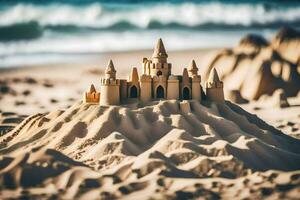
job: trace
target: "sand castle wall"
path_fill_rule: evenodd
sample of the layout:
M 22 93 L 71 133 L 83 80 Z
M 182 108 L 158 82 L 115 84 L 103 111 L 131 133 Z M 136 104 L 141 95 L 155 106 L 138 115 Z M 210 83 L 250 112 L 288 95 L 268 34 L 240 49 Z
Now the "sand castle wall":
M 119 105 L 120 103 L 120 81 L 118 80 L 112 80 L 104 79 L 100 82 L 102 82 L 101 89 L 100 101 L 100 105 Z
M 200 79 L 198 80 L 193 80 L 192 83 L 192 99 L 194 99 L 200 101 L 201 101 L 201 81 Z
M 223 103 L 224 101 L 224 95 L 223 88 L 207 88 L 206 91 L 206 95 L 208 100 L 213 101 L 217 103 Z
M 172 100 L 170 99 L 175 99 L 175 100 L 179 99 L 179 80 L 177 79 L 169 79 L 168 82 L 167 95 L 167 99 Z
M 151 76 L 143 75 L 142 75 L 140 79 L 141 80 L 140 85 L 140 100 L 144 103 L 148 102 L 152 100 L 152 81 Z

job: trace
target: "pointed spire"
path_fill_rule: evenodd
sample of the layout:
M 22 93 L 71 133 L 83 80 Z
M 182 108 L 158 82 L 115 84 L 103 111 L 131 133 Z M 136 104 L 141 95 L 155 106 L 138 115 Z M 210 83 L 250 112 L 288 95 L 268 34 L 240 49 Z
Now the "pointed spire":
M 89 93 L 96 93 L 96 90 L 94 85 L 92 83 L 89 90 Z
M 195 60 L 192 60 L 190 64 L 188 70 L 189 68 L 189 71 L 193 70 L 197 70 L 198 72 L 198 68 L 195 62 Z
M 187 68 L 184 68 L 182 77 L 182 81 L 185 85 L 185 83 L 189 83 L 189 77 L 188 73 Z
M 153 58 L 158 57 L 168 57 L 168 56 L 165 49 L 163 42 L 161 38 L 159 38 L 159 40 L 157 42 L 156 47 L 155 45 L 153 56 L 152 56 Z
M 209 76 L 206 83 L 206 88 L 223 88 L 223 82 L 221 81 L 220 80 L 217 72 L 215 68 L 213 68 L 210 72 Z
M 114 65 L 111 59 L 110 59 L 106 69 L 105 72 L 107 73 L 116 72 L 115 67 L 114 69 Z
M 139 81 L 138 72 L 136 67 L 133 67 L 131 73 L 130 80 L 131 82 L 136 83 Z
M 214 67 L 211 71 L 207 82 L 213 83 L 216 82 L 221 82 L 219 78 L 218 74 L 215 68 Z
M 116 77 L 116 71 L 114 67 L 114 65 L 112 61 L 113 60 L 110 60 L 105 70 L 105 77 L 108 79 L 115 79 Z
M 195 62 L 195 60 L 192 60 L 188 68 L 189 76 L 193 77 L 194 75 L 198 75 L 198 68 Z

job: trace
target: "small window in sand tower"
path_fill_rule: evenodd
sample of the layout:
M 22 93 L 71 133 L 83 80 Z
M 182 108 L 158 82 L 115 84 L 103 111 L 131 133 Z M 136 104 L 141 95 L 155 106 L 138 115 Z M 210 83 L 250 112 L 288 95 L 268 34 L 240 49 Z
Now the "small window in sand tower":
M 157 89 L 156 93 L 157 91 L 157 98 L 164 98 L 164 90 L 162 86 L 158 86 Z
M 137 98 L 137 87 L 136 86 L 132 86 L 130 90 L 130 98 Z
M 184 87 L 183 92 L 183 97 L 182 95 L 183 100 L 188 100 L 190 97 L 190 90 L 186 87 Z
M 159 71 L 157 72 L 157 76 L 159 76 L 163 74 L 161 73 L 163 72 Z

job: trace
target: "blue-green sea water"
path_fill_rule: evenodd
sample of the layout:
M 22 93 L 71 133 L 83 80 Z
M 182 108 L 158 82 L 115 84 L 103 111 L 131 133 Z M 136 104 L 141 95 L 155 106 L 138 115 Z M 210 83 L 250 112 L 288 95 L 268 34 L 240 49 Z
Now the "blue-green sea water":
M 56 60 L 64 59 L 64 55 L 75 56 L 82 53 L 98 53 L 110 51 L 120 51 L 144 49 L 152 48 L 157 38 L 161 37 L 165 41 L 168 50 L 231 46 L 237 44 L 241 37 L 249 33 L 258 33 L 269 39 L 280 27 L 287 26 L 300 29 L 300 1 L 209 1 L 200 0 L 196 1 L 182 1 L 176 0 L 154 1 L 121 0 L 117 1 L 101 0 L 10 0 L 0 0 L 0 67 L 16 66 L 38 62 L 48 62 L 48 58 Z

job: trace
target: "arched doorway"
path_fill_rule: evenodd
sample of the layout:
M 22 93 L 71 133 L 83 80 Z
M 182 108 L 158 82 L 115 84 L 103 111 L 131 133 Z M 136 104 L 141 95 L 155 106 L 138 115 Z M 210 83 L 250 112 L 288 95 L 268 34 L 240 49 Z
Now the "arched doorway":
M 137 87 L 136 86 L 132 86 L 130 89 L 130 98 L 137 98 L 138 94 Z
M 163 72 L 159 71 L 157 72 L 157 76 L 159 76 L 163 74 L 161 73 Z
M 182 96 L 183 100 L 188 100 L 190 97 L 190 91 L 188 87 L 184 87 Z
M 155 96 L 158 98 L 164 98 L 164 90 L 162 86 L 158 86 L 156 92 L 157 95 Z

